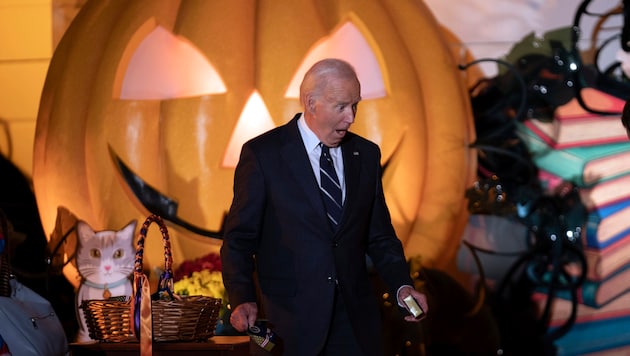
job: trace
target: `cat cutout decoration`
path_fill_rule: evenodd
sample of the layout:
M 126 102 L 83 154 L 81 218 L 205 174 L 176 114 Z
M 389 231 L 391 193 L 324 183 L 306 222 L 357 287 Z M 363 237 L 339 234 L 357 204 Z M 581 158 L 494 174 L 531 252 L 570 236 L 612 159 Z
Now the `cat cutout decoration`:
M 137 223 L 135 219 L 118 231 L 111 230 L 95 231 L 84 221 L 77 221 L 77 233 L 78 239 L 76 255 L 76 262 L 81 281 L 76 294 L 76 302 L 75 306 L 79 324 L 79 328 L 77 336 L 77 342 L 91 341 L 88 331 L 83 310 L 80 306 L 83 300 L 98 300 L 107 299 L 111 297 L 132 296 L 132 285 L 131 281 L 135 258 L 134 236 Z

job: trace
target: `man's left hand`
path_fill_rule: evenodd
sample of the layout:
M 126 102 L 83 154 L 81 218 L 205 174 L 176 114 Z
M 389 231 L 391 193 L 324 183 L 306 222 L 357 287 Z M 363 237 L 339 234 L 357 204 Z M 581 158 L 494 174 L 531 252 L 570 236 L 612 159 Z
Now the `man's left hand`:
M 405 320 L 411 322 L 418 322 L 426 317 L 429 308 L 428 307 L 427 298 L 425 294 L 415 290 L 415 289 L 410 286 L 403 286 L 399 291 L 397 296 L 398 304 L 402 306 L 409 311 L 409 308 L 405 305 L 404 299 L 410 295 L 412 296 L 424 312 L 422 316 L 416 317 L 410 314 L 404 317 Z

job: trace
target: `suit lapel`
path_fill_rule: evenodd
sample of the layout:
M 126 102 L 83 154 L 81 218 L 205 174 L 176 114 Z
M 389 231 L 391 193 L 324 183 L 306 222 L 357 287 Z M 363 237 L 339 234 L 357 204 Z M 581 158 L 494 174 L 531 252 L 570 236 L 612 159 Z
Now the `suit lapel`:
M 349 140 L 341 145 L 344 164 L 344 176 L 346 192 L 346 196 L 343 208 L 341 221 L 338 227 L 335 238 L 339 237 L 339 233 L 343 228 L 345 223 L 348 219 L 348 217 L 352 210 L 352 203 L 358 201 L 356 194 L 357 195 L 359 191 L 361 158 L 360 153 L 353 140 Z
M 303 190 L 308 198 L 306 203 L 311 204 L 316 211 L 320 211 L 322 220 L 327 221 L 325 213 L 325 209 L 317 182 L 302 140 L 297 127 L 297 119 L 299 116 L 298 114 L 292 121 L 288 123 L 286 132 L 287 140 L 281 151 L 281 157 L 291 169 L 294 176 L 295 181 Z

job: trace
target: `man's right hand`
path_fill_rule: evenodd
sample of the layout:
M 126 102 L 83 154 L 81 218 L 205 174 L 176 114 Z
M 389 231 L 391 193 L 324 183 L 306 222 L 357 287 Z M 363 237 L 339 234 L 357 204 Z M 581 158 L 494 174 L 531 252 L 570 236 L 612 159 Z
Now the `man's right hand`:
M 257 304 L 253 302 L 239 304 L 232 312 L 230 318 L 230 323 L 237 331 L 242 332 L 246 331 L 249 327 L 254 324 L 257 318 L 258 309 L 257 308 Z

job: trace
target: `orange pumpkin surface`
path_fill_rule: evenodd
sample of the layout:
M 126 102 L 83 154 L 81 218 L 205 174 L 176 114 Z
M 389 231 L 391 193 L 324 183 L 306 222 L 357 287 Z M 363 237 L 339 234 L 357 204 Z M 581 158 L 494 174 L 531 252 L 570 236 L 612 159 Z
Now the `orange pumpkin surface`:
M 287 122 L 300 109 L 296 86 L 307 67 L 319 59 L 329 55 L 346 59 L 356 66 L 362 85 L 362 101 L 352 130 L 380 144 L 383 154 L 385 192 L 395 227 L 408 256 L 421 255 L 426 265 L 447 269 L 453 266 L 460 238 L 468 217 L 464 193 L 475 177 L 475 153 L 466 147 L 474 140 L 474 127 L 465 83 L 443 31 L 422 0 L 292 0 L 246 0 L 202 1 L 148 0 L 144 1 L 87 1 L 54 52 L 41 99 L 35 138 L 33 181 L 43 225 L 48 234 L 53 231 L 58 207 L 63 206 L 98 230 L 119 228 L 133 219 L 144 220 L 151 210 L 141 196 L 137 196 L 120 169 L 122 163 L 159 197 L 168 198 L 170 212 L 178 218 L 169 221 L 175 264 L 219 249 L 220 240 L 205 236 L 204 231 L 219 231 L 232 197 L 232 178 L 241 143 L 261 131 Z M 144 261 L 146 267 L 161 267 L 163 260 L 159 232 L 147 242 Z M 75 284 L 76 271 L 64 271 Z

